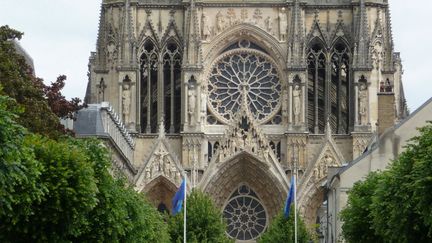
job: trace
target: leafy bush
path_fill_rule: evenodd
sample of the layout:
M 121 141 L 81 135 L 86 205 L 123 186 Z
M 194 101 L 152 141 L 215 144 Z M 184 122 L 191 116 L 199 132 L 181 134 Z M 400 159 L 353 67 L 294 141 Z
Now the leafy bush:
M 197 190 L 193 190 L 187 197 L 187 241 L 195 243 L 220 242 L 231 242 L 225 233 L 226 228 L 226 224 L 223 222 L 221 213 L 214 205 L 210 198 L 202 192 Z M 169 230 L 171 238 L 173 242 L 183 242 L 183 228 L 184 224 L 183 217 L 183 209 L 181 212 L 169 219 Z
M 280 243 L 293 242 L 295 241 L 294 228 L 294 211 L 291 207 L 290 216 L 287 218 L 284 217 L 283 213 L 278 214 L 273 220 L 271 224 L 264 234 L 261 237 L 258 242 L 263 243 Z M 297 215 L 297 236 L 298 242 L 303 243 L 311 242 L 311 237 L 301 217 Z

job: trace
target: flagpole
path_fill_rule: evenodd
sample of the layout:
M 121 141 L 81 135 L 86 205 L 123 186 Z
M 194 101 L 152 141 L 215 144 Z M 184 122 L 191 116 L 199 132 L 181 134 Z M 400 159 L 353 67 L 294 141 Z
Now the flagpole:
M 184 230 L 183 235 L 184 241 L 182 242 L 186 243 L 186 213 L 187 215 L 186 208 L 186 200 L 187 196 L 186 198 L 187 186 L 187 179 L 186 174 L 185 172 L 184 181 L 185 179 L 185 183 L 184 200 Z
M 297 160 L 295 157 L 294 162 L 294 215 L 295 233 L 295 243 L 297 243 L 297 198 L 296 194 L 297 188 Z M 294 148 L 293 151 L 294 153 Z

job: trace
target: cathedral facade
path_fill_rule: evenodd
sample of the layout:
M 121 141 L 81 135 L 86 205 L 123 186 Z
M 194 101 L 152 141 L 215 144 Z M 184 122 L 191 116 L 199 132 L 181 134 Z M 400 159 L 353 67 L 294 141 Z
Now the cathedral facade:
M 330 167 L 339 167 L 361 155 L 374 134 L 384 129 L 407 114 L 401 78 L 402 68 L 399 53 L 394 52 L 388 0 L 103 0 L 101 10 L 96 52 L 91 54 L 89 68 L 89 82 L 86 95 L 86 101 L 103 114 L 90 119 L 99 119 L 110 138 L 118 169 L 161 210 L 171 208 L 171 199 L 180 184 L 183 172 L 187 174 L 190 186 L 206 192 L 220 209 L 228 224 L 227 235 L 240 241 L 254 240 L 264 231 L 274 216 L 282 210 L 293 171 L 299 171 L 297 199 L 300 212 L 308 224 L 316 223 L 318 211 L 324 201 L 324 187 Z

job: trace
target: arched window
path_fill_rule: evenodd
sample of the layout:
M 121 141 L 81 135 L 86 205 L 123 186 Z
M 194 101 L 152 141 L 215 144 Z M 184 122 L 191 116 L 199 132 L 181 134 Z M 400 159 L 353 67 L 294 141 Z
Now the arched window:
M 223 216 L 227 223 L 227 229 L 226 233 L 232 238 L 237 240 L 244 241 L 254 240 L 260 236 L 265 230 L 268 220 L 266 211 L 260 200 L 254 191 L 248 185 L 240 185 L 238 189 L 233 192 L 223 211 Z
M 343 43 L 339 41 L 334 47 L 332 51 L 331 62 L 331 83 L 329 91 L 330 110 L 329 115 L 330 115 L 329 119 L 331 127 L 333 132 L 340 134 L 344 134 L 348 133 L 349 121 L 349 99 L 350 87 L 349 83 L 350 77 L 350 69 L 349 54 L 347 46 Z
M 141 56 L 140 61 L 141 88 L 140 92 L 141 110 L 141 131 L 148 133 L 155 133 L 157 128 L 157 110 L 158 76 L 158 55 L 156 47 L 152 41 L 147 40 L 144 44 L 143 52 Z
M 173 40 L 169 40 L 161 52 L 158 51 L 155 44 L 151 40 L 147 40 L 143 46 L 143 50 L 140 61 L 141 83 L 141 131 L 147 133 L 156 133 L 158 126 L 160 117 L 164 117 L 166 132 L 175 133 L 179 133 L 181 120 L 180 114 L 181 106 L 181 47 Z M 160 65 L 160 59 L 162 62 Z
M 326 87 L 325 83 L 326 79 L 326 57 L 324 47 L 322 43 L 318 41 L 312 44 L 309 50 L 307 62 L 308 66 L 308 110 L 307 108 L 308 115 L 308 119 L 307 119 L 309 131 L 312 133 L 324 133 L 325 123 L 325 99 Z
M 169 41 L 164 50 L 163 60 L 164 86 L 164 90 L 163 94 L 164 98 L 164 107 L 165 127 L 167 132 L 174 133 L 179 133 L 181 120 L 180 121 L 181 99 L 181 50 L 179 46 L 175 41 Z
M 329 54 L 320 40 L 315 39 L 311 42 L 307 57 L 308 73 L 308 106 L 307 115 L 308 129 L 310 133 L 320 134 L 324 133 L 327 120 L 329 121 L 333 133 L 342 134 L 346 134 L 349 132 L 350 120 L 350 91 L 351 87 L 350 82 L 351 77 L 350 62 L 350 53 L 346 44 L 342 41 L 337 41 Z

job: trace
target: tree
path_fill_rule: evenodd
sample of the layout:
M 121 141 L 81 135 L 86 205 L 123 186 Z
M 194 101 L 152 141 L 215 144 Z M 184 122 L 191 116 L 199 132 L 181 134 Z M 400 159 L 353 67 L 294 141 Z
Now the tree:
M 57 81 L 48 86 L 43 84 L 43 80 L 34 76 L 31 68 L 26 62 L 24 58 L 16 52 L 14 45 L 12 41 L 16 40 L 20 40 L 23 34 L 6 26 L 0 26 L 0 82 L 4 88 L 1 94 L 11 96 L 23 108 L 25 112 L 19 114 L 18 122 L 32 132 L 42 134 L 52 138 L 56 138 L 68 132 L 60 123 L 59 118 L 71 118 L 73 113 L 84 106 L 79 99 L 75 98 L 70 101 L 66 100 L 61 91 L 64 86 L 66 77 L 63 75 L 58 77 Z
M 136 192 L 131 188 L 127 186 L 123 180 L 113 178 L 109 171 L 111 164 L 111 159 L 108 150 L 98 140 L 88 139 L 86 140 L 74 140 L 75 143 L 81 147 L 84 153 L 88 155 L 90 161 L 92 161 L 97 181 L 98 192 L 96 196 L 98 201 L 96 207 L 89 213 L 88 224 L 80 236 L 75 238 L 74 241 L 81 242 L 169 242 L 169 238 L 167 226 L 159 212 L 144 199 L 143 195 Z
M 404 151 L 389 167 L 387 171 L 375 173 L 367 177 L 365 181 L 355 185 L 349 195 L 347 208 L 343 210 L 342 215 L 344 222 L 343 233 L 347 240 L 351 242 L 432 242 L 432 236 L 432 190 L 432 124 L 430 123 L 419 129 L 420 135 L 412 139 Z
M 94 208 L 97 202 L 96 196 L 97 190 L 92 165 L 88 162 L 88 158 L 81 151 L 78 147 L 70 146 L 69 141 L 55 141 L 39 136 L 29 135 L 24 142 L 23 147 L 30 149 L 41 168 L 39 177 L 36 182 L 37 186 L 46 189 L 44 194 L 38 201 L 34 201 L 31 205 L 31 213 L 24 219 L 12 223 L 5 234 L 8 241 L 17 242 L 65 242 L 69 237 L 79 235 L 82 228 L 87 222 L 88 213 Z
M 16 103 L 10 97 L 0 96 L 0 241 L 5 241 L 8 232 L 12 230 L 17 222 L 26 221 L 33 214 L 32 205 L 39 203 L 47 192 L 47 188 L 39 184 L 42 169 L 42 165 L 36 160 L 32 149 L 26 146 L 24 142 L 26 134 L 25 129 L 14 121 L 17 117 Z
M 379 179 L 382 177 L 380 173 L 372 172 L 364 181 L 356 182 L 350 191 L 346 209 L 341 210 L 341 219 L 344 223 L 342 226 L 343 236 L 347 242 L 356 242 L 360 243 L 377 242 L 384 242 L 383 238 L 376 234 L 372 224 L 373 220 L 372 209 L 372 199 L 378 185 Z
M 295 238 L 294 231 L 295 231 L 294 226 L 294 211 L 292 207 L 288 218 L 284 217 L 283 213 L 278 214 L 273 220 L 271 224 L 264 234 L 260 238 L 258 242 L 263 243 L 279 243 L 294 242 Z M 311 237 L 301 217 L 298 216 L 297 219 L 298 235 L 297 233 L 298 242 L 303 243 L 311 242 Z
M 420 129 L 420 135 L 412 139 L 406 149 L 391 165 L 388 171 L 384 172 L 376 190 L 374 195 L 372 208 L 373 220 L 373 226 L 376 232 L 388 241 L 409 242 L 432 242 L 432 226 L 431 217 L 432 213 L 431 198 L 432 188 L 431 184 L 432 180 L 432 125 L 430 124 Z
M 197 190 L 193 190 L 187 197 L 187 238 L 188 242 L 204 243 L 209 242 L 230 242 L 230 241 L 225 234 L 226 225 L 222 220 L 222 216 L 209 197 L 203 193 Z M 183 210 L 182 212 L 173 217 L 169 218 L 169 231 L 173 242 L 183 242 Z

